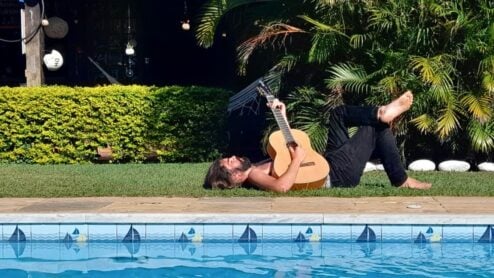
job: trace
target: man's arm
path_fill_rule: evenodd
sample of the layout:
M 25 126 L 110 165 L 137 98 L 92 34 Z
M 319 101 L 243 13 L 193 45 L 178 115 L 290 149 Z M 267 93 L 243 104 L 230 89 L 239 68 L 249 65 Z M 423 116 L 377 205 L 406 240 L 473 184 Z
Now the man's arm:
M 293 185 L 295 181 L 300 165 L 303 161 L 306 154 L 304 149 L 298 146 L 296 147 L 289 147 L 290 155 L 291 153 L 292 160 L 286 172 L 277 178 L 269 175 L 262 171 L 254 169 L 250 172 L 248 177 L 248 181 L 259 187 L 261 189 L 265 190 L 278 192 L 283 193 L 289 191 Z

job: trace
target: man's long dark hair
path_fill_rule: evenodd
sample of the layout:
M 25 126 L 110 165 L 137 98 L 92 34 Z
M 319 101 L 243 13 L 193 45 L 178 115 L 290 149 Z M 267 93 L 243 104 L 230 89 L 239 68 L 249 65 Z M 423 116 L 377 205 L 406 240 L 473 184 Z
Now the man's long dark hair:
M 220 163 L 222 159 L 216 159 L 210 166 L 206 175 L 203 187 L 207 189 L 230 189 L 236 187 L 230 180 L 230 172 L 224 167 Z
M 221 164 L 221 158 L 214 161 L 209 168 L 204 181 L 203 187 L 207 189 L 231 189 L 241 187 L 243 183 L 233 183 L 231 180 L 231 172 L 223 166 Z M 232 171 L 245 171 L 249 169 L 252 165 L 250 161 L 246 156 L 241 158 L 242 163 L 240 167 Z

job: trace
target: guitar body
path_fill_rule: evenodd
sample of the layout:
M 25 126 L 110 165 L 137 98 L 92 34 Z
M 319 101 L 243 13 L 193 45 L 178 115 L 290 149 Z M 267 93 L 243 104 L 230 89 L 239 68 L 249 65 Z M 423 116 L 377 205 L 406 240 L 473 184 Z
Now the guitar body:
M 312 149 L 309 137 L 305 132 L 295 129 L 290 129 L 295 142 L 300 146 L 306 150 L 306 157 L 300 167 L 294 184 L 291 190 L 310 189 L 314 189 L 323 187 L 330 170 L 329 165 L 326 159 L 318 153 Z M 274 131 L 269 137 L 267 151 L 273 161 L 273 175 L 278 177 L 286 172 L 291 162 L 291 156 L 286 144 L 286 141 L 281 131 Z

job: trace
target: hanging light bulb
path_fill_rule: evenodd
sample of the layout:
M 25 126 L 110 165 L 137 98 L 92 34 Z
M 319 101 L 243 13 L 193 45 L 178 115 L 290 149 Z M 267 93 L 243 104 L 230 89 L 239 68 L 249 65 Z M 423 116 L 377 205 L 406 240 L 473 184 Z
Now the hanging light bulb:
M 190 21 L 188 17 L 188 12 L 186 0 L 184 0 L 184 14 L 183 18 L 184 18 L 181 22 L 181 26 L 182 30 L 187 31 L 189 31 L 191 26 L 190 25 Z
M 187 19 L 181 22 L 182 24 L 181 26 L 182 30 L 186 31 L 190 30 L 190 21 Z
M 135 50 L 132 44 L 129 43 L 131 42 L 128 42 L 126 47 L 125 52 L 126 55 L 131 56 L 135 55 Z
M 127 21 L 128 26 L 127 27 L 127 41 L 128 41 L 125 49 L 125 53 L 127 56 L 131 56 L 135 55 L 135 51 L 134 47 L 135 45 L 135 41 L 131 39 L 131 26 L 130 9 L 130 5 L 128 5 L 127 16 L 128 16 Z

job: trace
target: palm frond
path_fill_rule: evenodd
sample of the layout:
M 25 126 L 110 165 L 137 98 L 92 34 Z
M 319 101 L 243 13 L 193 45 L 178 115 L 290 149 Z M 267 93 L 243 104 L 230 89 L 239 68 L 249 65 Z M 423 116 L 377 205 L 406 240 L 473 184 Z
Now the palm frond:
M 308 62 L 315 62 L 321 64 L 327 62 L 331 54 L 333 53 L 337 46 L 337 38 L 332 34 L 320 33 L 313 35 L 311 48 L 309 52 L 308 58 Z
M 319 152 L 323 152 L 326 146 L 327 138 L 327 126 L 326 128 L 327 114 L 326 103 L 324 95 L 312 87 L 301 87 L 289 93 L 287 100 L 288 101 L 287 110 L 291 111 L 290 115 L 292 115 L 291 120 L 292 126 L 297 128 L 306 132 L 311 139 L 312 145 L 315 150 Z
M 365 42 L 370 41 L 371 41 L 373 36 L 372 35 L 371 33 L 368 33 L 364 34 L 354 34 L 350 36 L 350 45 L 354 48 L 362 48 Z
M 489 55 L 480 61 L 479 68 L 479 72 L 484 72 L 484 74 L 490 73 L 494 72 L 494 55 Z
M 325 24 L 319 21 L 315 20 L 308 16 L 304 15 L 299 15 L 298 17 L 304 20 L 313 25 L 319 31 L 327 33 L 332 33 L 337 34 L 344 37 L 349 38 L 342 30 L 343 29 L 338 26 L 333 26 Z
M 199 21 L 195 36 L 198 43 L 200 47 L 208 48 L 213 45 L 216 29 L 221 19 L 227 10 L 226 0 L 210 0 L 203 5 L 200 12 Z
M 362 67 L 343 63 L 331 67 L 329 72 L 333 76 L 330 78 L 325 80 L 327 87 L 331 89 L 336 90 L 343 88 L 346 90 L 359 93 L 365 93 L 369 92 L 371 88 L 369 84 L 367 84 L 368 80 L 367 74 Z
M 483 73 L 482 82 L 482 87 L 491 95 L 493 95 L 494 93 L 494 77 L 492 73 L 490 72 L 485 72 Z
M 254 4 L 262 2 L 266 2 L 281 1 L 279 0 L 208 0 L 208 2 L 204 3 L 200 10 L 198 17 L 199 21 L 195 36 L 198 43 L 200 47 L 208 48 L 212 46 L 213 44 L 216 31 L 221 20 L 229 13 L 233 10 L 239 7 L 247 5 Z
M 279 91 L 281 82 L 281 79 L 283 75 L 293 69 L 297 63 L 300 58 L 294 55 L 286 55 L 280 59 L 280 60 L 276 65 L 272 67 L 264 77 L 265 81 L 270 84 L 274 92 Z
M 241 44 L 237 47 L 238 55 L 238 59 L 240 63 L 239 68 L 239 73 L 243 75 L 247 66 L 249 58 L 256 48 L 270 44 L 274 47 L 283 47 L 288 36 L 295 33 L 305 33 L 305 31 L 301 29 L 284 23 L 278 22 L 274 22 L 264 27 L 259 34 L 255 36 L 250 38 Z
M 379 90 L 385 92 L 389 92 L 393 95 L 397 94 L 401 89 L 400 83 L 401 79 L 400 76 L 396 75 L 389 75 L 391 76 L 386 76 L 379 81 L 378 84 Z
M 494 123 L 492 122 L 483 124 L 476 121 L 471 121 L 467 129 L 469 137 L 470 138 L 472 147 L 474 150 L 486 153 L 492 152 L 494 149 Z
M 423 114 L 411 120 L 411 123 L 415 125 L 420 132 L 424 133 L 428 133 L 432 130 L 434 125 L 435 125 L 435 119 L 431 116 L 427 114 Z
M 467 107 L 468 111 L 472 114 L 472 116 L 480 122 L 484 123 L 490 120 L 492 115 L 491 106 L 492 102 L 492 98 L 488 96 L 482 96 L 478 97 L 470 93 L 466 93 L 468 94 L 464 94 L 460 100 L 463 105 Z
M 430 85 L 430 91 L 437 100 L 446 104 L 452 99 L 453 91 L 453 81 L 451 76 L 454 71 L 452 64 L 450 55 L 441 54 L 430 58 L 417 56 L 412 56 L 410 59 L 410 66 L 412 70 L 418 71 L 421 78 L 425 83 Z
M 460 126 L 458 114 L 459 116 L 459 108 L 453 103 L 451 103 L 439 111 L 439 116 L 437 120 L 436 132 L 441 140 L 445 140 L 454 131 Z

